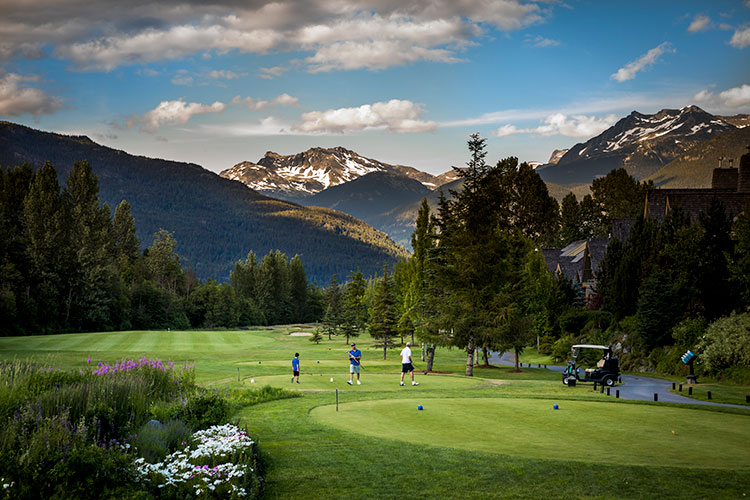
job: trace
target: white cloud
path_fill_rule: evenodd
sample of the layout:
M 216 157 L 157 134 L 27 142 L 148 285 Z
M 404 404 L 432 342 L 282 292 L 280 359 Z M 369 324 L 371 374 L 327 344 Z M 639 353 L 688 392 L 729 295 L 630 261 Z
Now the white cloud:
M 641 71 L 656 63 L 661 55 L 665 53 L 673 53 L 674 51 L 669 42 L 664 42 L 651 50 L 636 60 L 619 69 L 616 73 L 612 74 L 611 78 L 619 82 L 623 82 L 635 78 L 636 74 Z
M 229 136 L 234 137 L 264 137 L 284 135 L 290 135 L 290 126 L 274 117 L 268 116 L 255 123 L 251 123 L 204 125 L 198 126 L 200 133 L 205 133 L 224 138 Z
M 343 108 L 309 112 L 302 115 L 302 123 L 293 127 L 294 131 L 309 133 L 340 133 L 370 129 L 384 129 L 396 133 L 415 133 L 435 130 L 437 123 L 430 121 L 424 121 L 420 119 L 423 112 L 422 106 L 407 100 L 393 99 L 387 102 L 378 102 L 357 107 Z
M 729 107 L 737 108 L 750 105 L 750 85 L 744 83 L 742 86 L 729 89 L 719 93 L 719 98 Z
M 736 48 L 741 49 L 750 46 L 750 27 L 744 27 L 736 30 L 731 39 L 729 43 Z
M 243 105 L 252 110 L 263 110 L 277 105 L 284 106 L 292 106 L 298 104 L 298 98 L 289 95 L 284 93 L 269 101 L 248 97 L 242 98 L 240 95 L 236 96 L 232 99 L 232 103 L 236 105 Z
M 596 116 L 574 115 L 569 117 L 562 113 L 554 113 L 546 118 L 543 124 L 533 128 L 519 129 L 515 126 L 506 124 L 498 128 L 492 135 L 498 137 L 502 137 L 514 134 L 535 134 L 543 136 L 548 136 L 559 135 L 576 138 L 589 138 L 598 135 L 616 123 L 618 118 L 615 114 L 609 114 L 602 118 L 597 118 Z
M 23 76 L 15 73 L 2 74 L 0 69 L 0 115 L 16 116 L 26 114 L 36 115 L 51 114 L 63 108 L 64 104 L 62 99 L 47 94 L 42 90 L 24 84 L 31 82 L 37 82 L 39 78 L 35 75 L 27 75 Z
M 197 54 L 203 57 L 234 50 L 246 53 L 264 54 L 270 52 L 309 52 L 309 71 L 362 68 L 376 69 L 423 60 L 450 63 L 461 60 L 459 52 L 492 30 L 513 31 L 543 22 L 552 12 L 553 6 L 540 7 L 536 1 L 512 0 L 416 0 L 405 3 L 401 0 L 308 0 L 304 2 L 289 0 L 259 0 L 251 2 L 178 0 L 155 3 L 139 0 L 130 3 L 102 0 L 94 3 L 75 0 L 37 0 L 34 9 L 29 9 L 26 1 L 6 1 L 0 23 L 3 42 L 0 46 L 0 58 L 20 54 L 26 57 L 45 46 L 52 46 L 54 55 L 73 62 L 79 70 L 112 70 L 118 66 L 178 59 Z M 260 73 L 265 78 L 277 76 L 280 66 Z M 363 61 L 358 65 L 354 54 L 358 50 L 363 50 Z
M 120 34 L 94 40 L 76 43 L 59 47 L 55 52 L 59 56 L 74 61 L 82 70 L 100 70 L 109 71 L 122 64 L 142 63 L 155 61 L 180 59 L 205 50 L 213 50 L 224 52 L 235 49 L 245 52 L 264 53 L 276 46 L 281 39 L 281 35 L 270 30 L 256 30 L 248 32 L 226 28 L 220 25 L 198 26 L 182 25 L 163 30 L 150 28 L 134 35 Z
M 138 123 L 142 130 L 153 133 L 161 127 L 165 125 L 180 124 L 185 124 L 195 115 L 211 113 L 220 113 L 225 110 L 226 105 L 218 101 L 210 105 L 205 105 L 197 103 L 187 103 L 181 99 L 170 101 L 162 101 L 157 107 L 141 116 L 136 116 L 134 120 L 129 120 L 125 122 L 128 127 Z
M 547 48 L 561 45 L 559 41 L 545 38 L 540 35 L 535 36 L 527 35 L 525 39 L 525 43 L 534 47 L 539 48 Z
M 455 63 L 463 60 L 454 56 L 452 51 L 444 49 L 428 48 L 397 41 L 383 40 L 359 42 L 352 41 L 336 43 L 318 49 L 314 55 L 305 60 L 311 73 L 326 72 L 336 70 L 351 70 L 363 68 L 371 70 L 378 70 L 393 66 L 399 66 L 423 60 L 428 61 L 447 63 Z
M 708 90 L 703 90 L 697 93 L 694 97 L 694 101 L 700 103 L 705 106 L 725 110 L 736 110 L 739 108 L 750 107 L 750 84 L 744 84 L 740 86 L 728 89 L 716 94 Z
M 498 128 L 492 135 L 498 137 L 503 137 L 515 134 L 522 133 L 515 125 L 505 124 Z
M 694 18 L 687 30 L 687 31 L 691 33 L 695 33 L 707 30 L 711 25 L 711 19 L 707 16 L 699 14 L 694 17 Z

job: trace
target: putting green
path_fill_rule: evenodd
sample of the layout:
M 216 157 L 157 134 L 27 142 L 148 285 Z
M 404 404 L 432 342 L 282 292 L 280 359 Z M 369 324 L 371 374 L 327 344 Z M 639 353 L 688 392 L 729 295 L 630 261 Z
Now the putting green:
M 673 407 L 615 403 L 555 400 L 491 398 L 469 399 L 433 399 L 425 398 L 369 401 L 341 404 L 337 413 L 333 404 L 316 408 L 310 414 L 322 423 L 351 432 L 420 444 L 467 449 L 532 458 L 545 458 L 599 463 L 737 469 L 750 469 L 750 415 L 738 415 Z M 553 403 L 559 404 L 559 410 L 553 410 Z M 417 411 L 420 403 L 425 410 Z
M 361 374 L 362 385 L 348 385 L 349 375 L 341 372 L 317 374 L 313 371 L 313 375 L 301 374 L 300 379 L 300 384 L 290 383 L 291 375 L 275 375 L 251 377 L 243 376 L 242 383 L 246 386 L 259 386 L 268 385 L 288 389 L 306 391 L 321 391 L 330 390 L 370 392 L 397 391 L 403 392 L 412 391 L 426 391 L 438 389 L 467 389 L 487 384 L 499 385 L 496 382 L 474 379 L 468 377 L 448 375 L 419 375 L 415 377 L 420 385 L 412 387 L 410 379 L 405 381 L 406 386 L 399 386 L 399 373 L 388 374 L 379 373 L 371 374 Z M 333 377 L 333 382 L 329 381 Z

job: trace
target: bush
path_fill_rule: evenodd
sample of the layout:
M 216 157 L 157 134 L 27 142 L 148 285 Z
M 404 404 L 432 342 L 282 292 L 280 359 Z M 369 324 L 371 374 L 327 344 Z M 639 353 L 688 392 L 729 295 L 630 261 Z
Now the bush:
M 719 319 L 710 325 L 707 329 L 703 340 L 698 347 L 699 353 L 706 368 L 710 373 L 716 373 L 722 370 L 733 367 L 750 367 L 750 313 L 742 313 Z
M 688 318 L 680 322 L 673 328 L 672 337 L 675 341 L 677 346 L 683 349 L 696 349 L 697 344 L 700 342 L 705 332 L 708 325 L 704 317 L 698 317 L 696 318 Z
M 222 397 L 218 391 L 212 390 L 203 390 L 198 394 L 190 397 L 184 406 L 176 413 L 175 418 L 183 420 L 189 424 L 194 429 L 205 429 L 211 426 L 226 423 L 229 417 L 230 411 L 230 406 L 227 400 Z
M 191 433 L 190 427 L 185 423 L 179 420 L 172 420 L 162 424 L 157 421 L 151 421 L 143 425 L 140 429 L 134 441 L 134 445 L 136 449 L 138 456 L 145 458 L 147 462 L 153 463 L 162 460 L 170 453 L 185 446 L 189 440 Z
M 573 335 L 568 335 L 561 338 L 554 342 L 552 349 L 552 356 L 555 361 L 564 361 L 569 359 L 571 351 L 571 348 L 574 343 L 574 339 Z

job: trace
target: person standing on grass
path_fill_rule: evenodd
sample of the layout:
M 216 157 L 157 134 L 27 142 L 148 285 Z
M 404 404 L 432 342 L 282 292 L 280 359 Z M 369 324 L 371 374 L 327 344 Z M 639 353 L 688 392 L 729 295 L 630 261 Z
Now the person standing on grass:
M 404 386 L 404 375 L 409 372 L 411 375 L 412 386 L 416 386 L 420 384 L 414 380 L 414 369 L 412 357 L 412 353 L 410 347 L 410 343 L 408 341 L 405 346 L 402 350 L 400 354 L 402 358 L 402 366 L 400 386 Z
M 295 353 L 295 356 L 292 361 L 293 375 L 290 382 L 294 382 L 296 376 L 296 383 L 299 384 L 300 365 L 299 354 L 300 353 Z
M 362 354 L 360 350 L 356 348 L 356 344 L 352 342 L 351 348 L 348 352 L 350 364 L 350 379 L 347 383 L 350 385 L 353 385 L 353 376 L 356 372 L 357 385 L 361 385 L 360 378 L 360 370 L 361 356 Z

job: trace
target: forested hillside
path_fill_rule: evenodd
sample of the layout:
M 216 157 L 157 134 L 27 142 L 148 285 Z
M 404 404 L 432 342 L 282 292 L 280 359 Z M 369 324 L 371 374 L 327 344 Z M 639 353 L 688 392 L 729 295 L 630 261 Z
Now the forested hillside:
M 27 163 L 37 170 L 47 161 L 56 166 L 61 184 L 67 177 L 75 161 L 88 160 L 99 180 L 100 199 L 114 208 L 124 199 L 131 205 L 138 235 L 143 247 L 150 245 L 154 235 L 160 228 L 172 232 L 178 243 L 177 251 L 185 268 L 191 268 L 200 279 L 211 277 L 221 281 L 227 280 L 234 264 L 252 251 L 261 256 L 277 249 L 288 255 L 300 255 L 310 280 L 326 283 L 334 272 L 343 275 L 358 267 L 366 274 L 373 274 L 406 253 L 384 234 L 349 216 L 327 209 L 311 210 L 292 203 L 265 197 L 236 182 L 221 178 L 197 165 L 136 156 L 96 144 L 87 137 L 74 137 L 42 132 L 8 122 L 0 122 L 0 165 L 6 168 Z

